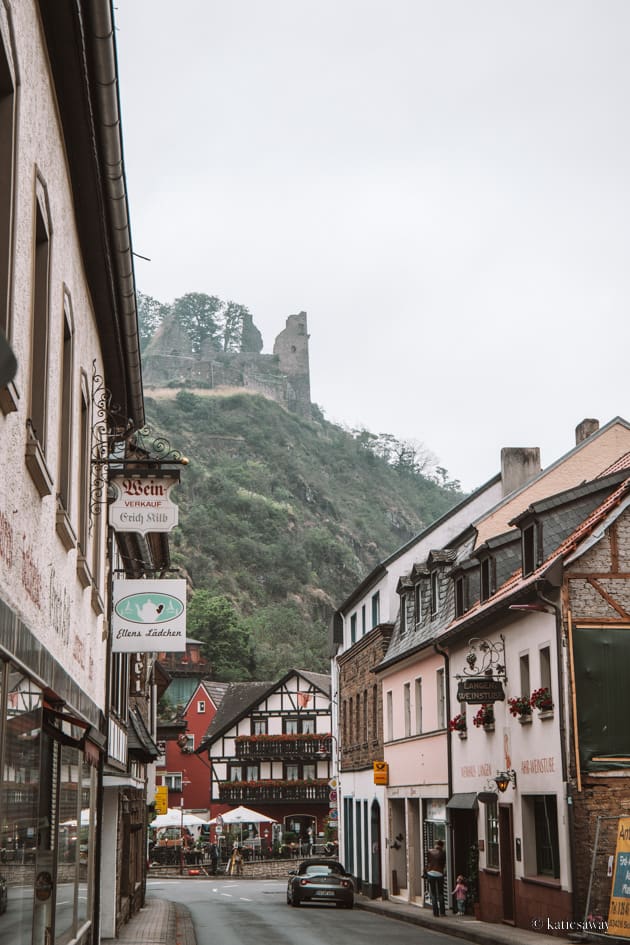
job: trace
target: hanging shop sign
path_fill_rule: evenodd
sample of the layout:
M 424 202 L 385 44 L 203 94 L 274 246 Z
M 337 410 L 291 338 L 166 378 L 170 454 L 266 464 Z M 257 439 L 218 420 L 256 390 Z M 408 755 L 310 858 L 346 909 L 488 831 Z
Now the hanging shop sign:
M 170 499 L 170 492 L 177 481 L 171 477 L 119 477 L 110 478 L 110 483 L 117 495 L 109 507 L 109 524 L 117 531 L 144 533 L 151 532 L 170 532 L 178 523 L 178 506 Z
M 501 681 L 497 679 L 484 676 L 480 677 L 461 679 L 458 685 L 456 698 L 458 702 L 474 704 L 481 704 L 492 703 L 505 700 L 505 695 Z
M 186 648 L 186 580 L 114 580 L 111 627 L 113 652 L 183 652 Z
M 630 938 L 630 818 L 625 817 L 618 820 L 616 852 L 614 863 L 614 869 L 607 930 L 608 935 Z

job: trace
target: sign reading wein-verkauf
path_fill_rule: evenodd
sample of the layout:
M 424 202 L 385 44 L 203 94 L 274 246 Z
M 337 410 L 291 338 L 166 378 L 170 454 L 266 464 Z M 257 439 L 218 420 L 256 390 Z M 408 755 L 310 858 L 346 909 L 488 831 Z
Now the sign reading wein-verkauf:
M 109 524 L 118 531 L 128 531 L 141 533 L 154 532 L 170 532 L 178 523 L 178 506 L 170 499 L 170 491 L 177 482 L 173 479 L 153 477 L 112 477 L 109 484 L 114 488 L 116 495 L 109 507 Z
M 111 627 L 112 637 L 112 651 L 117 652 L 181 652 L 186 650 L 186 581 L 181 579 L 169 580 L 115 580 L 113 586 L 113 601 Z

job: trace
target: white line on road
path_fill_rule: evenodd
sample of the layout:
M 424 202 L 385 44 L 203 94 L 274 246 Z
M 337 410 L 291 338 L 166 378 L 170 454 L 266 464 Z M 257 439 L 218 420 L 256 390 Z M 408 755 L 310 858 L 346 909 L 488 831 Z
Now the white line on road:
M 248 901 L 248 902 L 252 901 L 251 899 L 244 897 L 239 897 L 241 901 Z
M 221 895 L 227 897 L 232 898 L 231 894 L 229 893 L 221 893 Z

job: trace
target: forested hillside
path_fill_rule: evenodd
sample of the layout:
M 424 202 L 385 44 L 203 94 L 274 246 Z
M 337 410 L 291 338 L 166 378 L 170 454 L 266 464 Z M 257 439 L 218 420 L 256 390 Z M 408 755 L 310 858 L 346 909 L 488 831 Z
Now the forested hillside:
M 275 678 L 294 665 L 327 672 L 327 625 L 332 612 L 372 567 L 460 499 L 459 483 L 449 481 L 445 470 L 431 467 L 423 450 L 389 436 L 345 430 L 327 421 L 315 406 L 312 420 L 302 419 L 261 396 L 239 393 L 227 395 L 182 391 L 147 392 L 147 413 L 150 424 L 190 459 L 175 495 L 180 506 L 180 525 L 171 535 L 173 563 L 189 574 L 194 590 L 189 608 L 188 635 L 207 641 L 206 651 L 213 664 L 213 674 L 217 679 Z

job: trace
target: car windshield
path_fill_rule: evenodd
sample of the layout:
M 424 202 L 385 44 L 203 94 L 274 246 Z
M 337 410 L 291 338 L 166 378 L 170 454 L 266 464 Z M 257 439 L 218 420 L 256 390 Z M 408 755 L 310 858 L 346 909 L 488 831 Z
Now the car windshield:
M 324 876 L 333 875 L 337 876 L 341 875 L 341 869 L 336 866 L 332 866 L 324 864 L 311 864 L 305 868 L 304 873 L 309 876 Z

